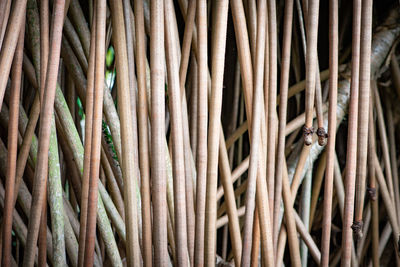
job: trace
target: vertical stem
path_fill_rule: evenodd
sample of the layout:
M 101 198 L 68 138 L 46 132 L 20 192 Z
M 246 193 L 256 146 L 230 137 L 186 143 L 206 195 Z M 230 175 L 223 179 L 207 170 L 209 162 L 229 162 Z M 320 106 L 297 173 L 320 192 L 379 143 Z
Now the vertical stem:
M 312 169 L 310 166 L 307 170 L 306 175 L 304 179 L 302 189 L 300 202 L 301 212 L 300 216 L 303 217 L 300 219 L 304 222 L 305 228 L 308 232 L 309 226 L 310 204 L 311 195 L 312 173 Z M 308 260 L 308 248 L 304 241 L 300 242 L 301 264 L 303 266 L 307 266 Z
M 8 147 L 7 160 L 7 169 L 5 185 L 5 193 L 4 202 L 2 236 L 2 266 L 11 266 L 12 252 L 12 246 L 11 242 L 12 222 L 14 206 L 14 202 L 13 201 L 15 192 L 14 191 L 16 174 L 17 160 L 18 136 L 18 126 L 19 106 L 21 82 L 22 64 L 25 29 L 25 25 L 23 24 L 20 31 L 15 55 L 12 68 L 12 74 L 10 104 L 8 127 L 8 142 L 7 149 Z
M 372 259 L 374 267 L 378 267 L 379 265 L 379 210 L 377 196 L 375 171 L 374 162 L 374 156 L 376 152 L 375 141 L 375 131 L 373 115 L 373 106 L 372 91 L 370 95 L 369 112 L 369 119 L 368 126 L 369 124 L 368 135 L 368 154 L 367 161 L 368 165 L 369 183 L 369 188 L 366 190 L 369 194 L 371 202 L 372 216 Z
M 329 266 L 329 254 L 332 212 L 333 178 L 334 180 L 335 149 L 336 129 L 337 91 L 338 69 L 338 3 L 334 0 L 330 0 L 329 3 L 329 70 L 330 68 L 329 77 L 329 100 L 328 123 L 328 133 L 329 137 L 327 147 L 327 157 L 325 173 L 324 202 L 322 229 L 321 256 L 321 266 Z
M 189 1 L 187 9 L 187 14 L 185 23 L 185 27 L 183 39 L 182 44 L 181 61 L 179 67 L 179 79 L 181 91 L 182 94 L 184 89 L 188 68 L 189 60 L 191 44 L 195 25 L 196 1 Z
M 307 28 L 308 31 L 307 38 L 306 69 L 306 94 L 305 109 L 306 115 L 305 124 L 303 129 L 304 133 L 304 140 L 306 145 L 312 145 L 312 135 L 314 131 L 312 126 L 313 118 L 315 88 L 316 72 L 317 52 L 318 27 L 319 5 L 319 0 L 310 0 L 308 9 Z
M 342 244 L 342 266 L 348 266 L 350 265 L 352 250 L 352 239 L 351 222 L 353 218 L 354 207 L 355 176 L 357 153 L 357 147 L 356 149 L 357 141 L 358 99 L 359 71 L 360 51 L 360 38 L 361 16 L 361 0 L 353 0 L 353 24 L 352 47 L 351 80 L 351 87 L 349 109 L 348 137 L 347 142 L 346 165 L 345 188 L 345 199 L 343 223 Z
M 139 146 L 139 160 L 141 179 L 142 220 L 142 253 L 144 265 L 146 267 L 152 266 L 152 245 L 151 210 L 150 181 L 149 151 L 148 118 L 148 106 L 146 91 L 146 56 L 144 20 L 143 7 L 143 0 L 134 1 L 134 3 L 136 34 L 136 61 L 138 85 L 138 112 Z
M 273 233 L 274 243 L 274 247 L 277 248 L 279 229 L 279 215 L 281 210 L 282 190 L 282 183 L 283 163 L 285 159 L 285 132 L 287 117 L 287 112 L 288 90 L 290 70 L 290 54 L 292 31 L 293 9 L 293 0 L 287 0 L 285 3 L 282 50 L 282 64 L 280 82 L 280 96 L 279 115 L 278 138 L 276 169 L 276 175 L 275 188 Z
M 260 225 L 258 212 L 255 212 L 254 217 L 252 237 L 251 256 L 251 266 L 257 266 L 259 261 L 260 249 Z M 257 211 L 257 204 L 255 210 Z
M 197 19 L 198 53 L 197 57 L 198 61 L 198 104 L 197 119 L 198 123 L 197 130 L 197 154 L 196 159 L 197 179 L 196 202 L 195 251 L 195 266 L 203 266 L 204 262 L 204 258 L 205 235 L 204 231 L 205 223 L 206 187 L 207 171 L 207 119 L 208 115 L 207 108 L 207 42 L 207 4 L 205 0 L 197 0 L 197 8 L 196 13 Z
M 49 19 L 50 15 L 49 8 L 49 2 L 46 0 L 40 2 L 40 82 L 39 97 L 41 105 L 43 105 L 44 88 L 46 80 L 46 75 L 48 62 L 49 50 Z M 48 185 L 44 186 L 45 192 L 42 210 L 41 221 L 39 233 L 39 238 L 38 243 L 39 249 L 38 264 L 42 265 L 46 263 L 46 243 L 47 221 L 47 186 Z
M 83 267 L 85 251 L 86 239 L 87 214 L 88 208 L 89 185 L 90 179 L 90 164 L 91 160 L 92 138 L 94 95 L 94 71 L 95 67 L 96 39 L 96 10 L 93 16 L 93 20 L 91 32 L 90 45 L 89 59 L 87 76 L 85 120 L 85 134 L 84 153 L 83 168 L 82 181 L 81 206 L 79 239 L 78 262 L 78 267 Z
M 122 150 L 122 171 L 124 179 L 124 203 L 126 214 L 125 219 L 125 223 L 127 235 L 127 242 L 126 246 L 127 254 L 127 262 L 128 266 L 140 266 L 140 254 L 138 224 L 136 191 L 138 178 L 137 153 L 137 136 L 136 113 L 136 97 L 133 95 L 135 90 L 133 80 L 134 75 L 133 56 L 133 49 L 127 52 L 127 41 L 124 18 L 124 9 L 122 1 L 111 1 L 111 13 L 113 28 L 113 33 L 116 59 L 118 100 L 118 106 L 121 122 L 121 143 L 123 143 Z M 125 19 L 131 26 L 128 12 Z M 130 6 L 125 6 L 125 10 L 130 9 Z M 131 35 L 131 29 L 129 25 L 128 30 Z M 132 38 L 128 38 L 128 41 L 132 42 Z
M 172 147 L 174 184 L 174 194 L 175 220 L 174 229 L 176 248 L 175 264 L 182 266 L 186 265 L 188 261 L 187 233 L 186 210 L 185 181 L 184 147 L 183 138 L 182 112 L 181 110 L 182 106 L 179 80 L 178 65 L 177 59 L 178 55 L 177 47 L 174 38 L 173 26 L 169 22 L 174 18 L 171 18 L 173 6 L 171 1 L 165 1 L 164 16 L 166 44 L 166 59 L 168 74 L 168 87 L 169 103 L 171 115 L 171 143 Z
M 229 1 L 219 1 L 215 9 L 215 23 L 213 24 L 212 63 L 211 92 L 209 112 L 210 115 L 208 138 L 207 173 L 206 192 L 205 227 L 205 257 L 204 261 L 206 266 L 211 266 L 215 264 L 216 242 L 216 221 L 217 217 L 216 196 L 218 184 L 218 158 L 220 135 L 221 126 L 220 126 L 222 103 L 223 82 L 224 74 L 225 53 L 228 11 Z
M 288 232 L 289 240 L 290 255 L 293 266 L 300 266 L 300 261 L 299 246 L 293 213 L 293 209 L 291 205 L 291 199 L 290 186 L 287 174 L 283 175 L 283 168 L 285 164 L 285 133 L 287 113 L 288 86 L 289 82 L 290 55 L 291 39 L 292 32 L 293 1 L 291 0 L 287 0 L 285 3 L 284 26 L 282 50 L 282 62 L 280 90 L 279 124 L 276 170 L 276 178 L 274 212 L 274 246 L 278 251 L 279 221 L 282 195 L 282 193 L 285 207 L 285 213 L 286 227 Z
M 274 215 L 273 211 L 274 207 L 275 173 L 275 163 L 276 153 L 275 155 L 277 124 L 276 112 L 277 98 L 277 41 L 278 43 L 277 34 L 276 11 L 276 0 L 268 0 L 268 21 L 269 55 L 269 69 L 268 102 L 268 122 L 267 161 L 267 178 L 269 201 L 270 205 L 271 221 L 273 225 Z
M 104 84 L 104 68 L 105 46 L 105 38 L 106 6 L 106 1 L 102 0 L 98 0 L 96 3 L 96 28 L 95 57 L 94 80 L 94 96 L 92 130 L 91 159 L 90 157 L 90 179 L 89 184 L 88 207 L 87 216 L 85 253 L 84 266 L 92 266 L 94 258 L 94 249 L 96 234 L 96 221 L 98 197 L 98 181 L 99 175 L 100 157 L 102 126 L 102 108 Z
M 164 121 L 165 107 L 165 103 L 164 94 L 165 90 L 164 77 L 164 15 L 163 0 L 157 0 L 151 2 L 151 15 L 152 19 L 151 26 L 150 46 L 151 88 L 151 160 L 152 172 L 151 170 L 154 219 L 153 223 L 154 243 L 154 266 L 166 266 L 168 257 L 167 250 L 167 208 L 165 200 L 166 196 L 166 184 L 165 147 L 164 141 L 165 129 Z
M 360 65 L 359 80 L 358 132 L 357 143 L 357 158 L 356 181 L 356 192 L 355 217 L 352 228 L 357 239 L 361 237 L 362 233 L 362 226 L 363 224 L 362 219 L 365 194 L 367 163 L 368 141 L 368 127 L 369 111 L 370 89 L 370 83 L 371 85 L 370 76 L 371 49 L 372 27 L 372 0 L 364 0 L 362 6 L 361 29 Z

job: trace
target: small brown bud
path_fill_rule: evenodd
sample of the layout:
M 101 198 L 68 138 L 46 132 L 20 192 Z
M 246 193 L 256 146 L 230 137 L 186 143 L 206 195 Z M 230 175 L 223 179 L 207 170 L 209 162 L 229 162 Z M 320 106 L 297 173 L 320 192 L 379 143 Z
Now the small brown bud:
M 327 141 L 328 135 L 323 127 L 319 127 L 321 128 L 318 128 L 316 133 L 318 137 L 318 142 L 320 146 L 322 146 L 326 145 Z
M 363 228 L 363 222 L 361 221 L 354 221 L 352 226 L 351 227 L 353 231 L 354 236 L 357 242 L 359 240 L 363 237 L 362 226 Z
M 305 145 L 309 146 L 310 145 L 312 144 L 312 136 L 314 132 L 314 131 L 313 127 L 308 127 L 304 126 L 303 128 L 304 140 Z

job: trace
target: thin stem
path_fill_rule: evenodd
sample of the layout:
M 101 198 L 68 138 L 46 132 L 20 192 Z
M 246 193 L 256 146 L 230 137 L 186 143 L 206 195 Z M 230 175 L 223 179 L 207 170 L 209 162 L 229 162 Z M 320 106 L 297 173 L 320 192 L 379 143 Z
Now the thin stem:
M 379 263 L 379 259 L 380 257 L 378 253 L 379 247 L 379 210 L 377 194 L 376 181 L 374 161 L 374 156 L 376 152 L 375 135 L 375 126 L 373 114 L 373 109 L 374 103 L 371 91 L 370 95 L 369 112 L 369 117 L 368 142 L 368 155 L 367 159 L 368 167 L 369 183 L 369 187 L 367 190 L 369 194 L 371 202 L 372 218 L 372 256 L 373 266 L 376 267 L 380 266 Z
M 197 54 L 198 66 L 198 95 L 197 99 L 198 103 L 197 116 L 197 147 L 196 166 L 197 172 L 196 205 L 195 248 L 195 266 L 202 266 L 205 262 L 204 256 L 206 254 L 204 250 L 206 237 L 204 232 L 205 224 L 206 189 L 207 171 L 207 105 L 207 4 L 205 0 L 198 0 L 196 12 L 198 44 Z
M 11 13 L 8 21 L 8 25 L 3 41 L 1 48 L 0 55 L 0 109 L 1 109 L 6 88 L 10 72 L 15 51 L 18 42 L 19 33 L 25 21 L 25 15 L 27 0 L 23 0 L 19 1 L 16 1 Z
M 215 265 L 216 240 L 217 234 L 215 225 L 217 217 L 216 197 L 218 184 L 218 154 L 221 128 L 220 123 L 221 118 L 223 85 L 225 56 L 226 37 L 229 1 L 219 1 L 215 8 L 216 16 L 214 26 L 212 49 L 212 66 L 211 89 L 211 94 L 209 106 L 209 124 L 208 139 L 207 172 L 206 195 L 205 224 L 205 252 L 204 261 L 205 265 L 210 266 Z M 237 260 L 241 257 L 237 254 Z
M 314 131 L 312 126 L 313 116 L 313 112 L 315 89 L 316 73 L 317 51 L 318 28 L 319 6 L 319 1 L 315 0 L 310 0 L 308 11 L 307 26 L 308 33 L 307 36 L 307 42 L 306 65 L 306 100 L 305 107 L 306 117 L 304 129 L 304 140 L 306 145 L 312 145 L 312 135 Z
M 96 220 L 98 196 L 98 184 L 100 160 L 101 138 L 102 116 L 103 91 L 104 89 L 104 67 L 105 45 L 105 33 L 106 11 L 106 1 L 102 0 L 98 0 L 96 3 L 96 27 L 95 56 L 94 79 L 94 86 L 92 130 L 91 159 L 90 157 L 90 176 L 88 201 L 87 222 L 86 229 L 84 266 L 88 267 L 93 265 L 94 257 L 94 249 L 96 234 Z
M 346 166 L 345 187 L 345 198 L 343 224 L 342 243 L 342 266 L 348 266 L 350 265 L 352 250 L 352 239 L 351 222 L 353 218 L 354 208 L 355 176 L 356 175 L 357 145 L 358 95 L 359 76 L 360 46 L 361 11 L 361 0 L 353 0 L 353 19 L 352 52 L 351 75 L 351 85 L 349 109 L 348 137 L 347 140 Z
M 145 34 L 144 23 L 143 4 L 143 0 L 134 1 L 136 33 L 136 61 L 138 85 L 138 118 L 139 140 L 139 159 L 141 183 L 142 217 L 142 253 L 144 266 L 148 267 L 152 266 L 152 246 L 151 207 L 150 184 L 149 148 L 148 121 L 148 105 L 146 91 L 146 77 Z
M 154 266 L 166 266 L 168 257 L 167 253 L 167 209 L 165 201 L 166 193 L 166 181 L 165 150 L 165 134 L 164 125 L 165 105 L 164 94 L 165 90 L 164 79 L 164 65 L 163 61 L 164 53 L 164 14 L 163 1 L 160 0 L 151 2 L 151 18 L 152 16 L 150 43 L 151 91 L 151 163 L 152 169 L 151 173 L 153 202 L 153 216 L 158 219 L 153 220 L 154 246 Z
M 87 214 L 88 208 L 89 185 L 90 181 L 90 168 L 92 144 L 93 111 L 94 101 L 94 80 L 95 58 L 96 49 L 95 45 L 96 35 L 96 12 L 94 12 L 91 33 L 89 58 L 87 78 L 86 97 L 85 120 L 85 134 L 84 153 L 83 168 L 82 181 L 81 206 L 80 224 L 79 239 L 78 262 L 78 267 L 83 267 L 85 251 L 86 239 Z
M 49 19 L 50 15 L 49 8 L 49 2 L 46 0 L 40 2 L 40 68 L 40 87 L 39 91 L 40 101 L 41 105 L 43 105 L 43 99 L 45 87 L 47 67 L 48 63 L 49 49 Z M 47 185 L 45 185 L 45 197 L 43 203 L 40 228 L 39 231 L 39 238 L 38 242 L 39 252 L 39 257 L 38 262 L 41 266 L 46 263 L 46 242 L 47 220 Z
M 136 101 L 134 84 L 133 79 L 134 75 L 133 56 L 133 47 L 127 51 L 127 42 L 132 43 L 131 21 L 129 15 L 126 11 L 130 9 L 130 5 L 123 6 L 122 1 L 111 1 L 111 15 L 113 27 L 113 41 L 115 49 L 117 74 L 118 106 L 121 123 L 121 143 L 123 143 L 122 150 L 121 166 L 124 179 L 124 203 L 126 215 L 125 218 L 125 223 L 127 235 L 127 244 L 126 248 L 127 256 L 127 264 L 130 266 L 140 266 L 140 254 L 138 224 L 138 211 L 136 193 L 139 172 L 137 156 L 137 134 L 136 111 Z M 125 21 L 128 26 L 125 28 Z
M 329 100 L 328 123 L 328 133 L 329 137 L 327 147 L 324 194 L 324 204 L 323 213 L 324 213 L 322 225 L 321 260 L 321 266 L 329 266 L 329 252 L 331 228 L 332 210 L 332 200 L 334 175 L 335 153 L 337 112 L 337 92 L 338 70 L 338 3 L 334 0 L 330 0 L 329 5 L 330 14 L 329 15 L 329 62 L 330 69 L 329 88 Z
M 269 74 L 268 97 L 268 126 L 267 156 L 267 162 L 266 166 L 267 170 L 267 179 L 269 200 L 272 225 L 274 225 L 274 204 L 275 182 L 275 169 L 276 149 L 277 117 L 276 111 L 277 99 L 277 42 L 278 44 L 277 33 L 276 2 L 273 0 L 268 0 L 268 18 L 269 62 Z
M 287 99 L 290 69 L 290 54 L 292 31 L 293 9 L 293 0 L 287 0 L 285 3 L 285 8 L 283 32 L 282 55 L 281 81 L 280 82 L 280 95 L 278 139 L 276 167 L 275 195 L 273 231 L 274 239 L 274 247 L 277 247 L 279 231 L 279 215 L 281 211 L 282 189 L 282 184 L 283 164 L 285 157 L 285 132 L 287 117 Z
M 352 227 L 357 239 L 362 236 L 362 220 L 366 182 L 367 161 L 368 143 L 368 125 L 369 113 L 370 85 L 371 84 L 370 77 L 371 50 L 372 28 L 372 0 L 363 1 L 362 9 L 361 28 L 361 40 L 360 57 L 359 90 L 358 126 L 357 149 L 356 189 L 355 218 Z
M 25 31 L 25 26 L 23 23 L 19 36 L 12 68 L 12 78 L 9 115 L 8 128 L 8 140 L 7 169 L 5 187 L 5 191 L 3 215 L 2 238 L 2 266 L 11 266 L 12 248 L 11 240 L 12 224 L 14 205 L 13 201 L 15 192 L 14 193 L 15 184 L 17 161 L 18 133 L 18 125 L 19 105 L 21 86 L 22 63 Z
M 174 41 L 172 25 L 168 22 L 172 20 L 172 5 L 171 1 L 165 1 L 165 10 L 164 19 L 166 43 L 166 59 L 168 74 L 168 81 L 169 109 L 171 113 L 171 133 L 172 157 L 174 181 L 174 197 L 175 217 L 174 230 L 176 246 L 175 257 L 175 264 L 182 266 L 187 264 L 188 259 L 186 209 L 185 184 L 184 146 L 183 139 L 182 110 L 181 97 L 179 79 L 178 67 L 176 46 Z

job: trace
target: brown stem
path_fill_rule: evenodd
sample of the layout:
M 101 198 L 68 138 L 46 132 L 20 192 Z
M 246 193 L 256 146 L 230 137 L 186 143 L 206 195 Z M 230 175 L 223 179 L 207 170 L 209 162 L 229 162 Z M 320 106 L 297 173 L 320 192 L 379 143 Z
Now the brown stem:
M 273 231 L 274 243 L 274 247 L 277 247 L 279 231 L 279 216 L 281 211 L 282 189 L 282 185 L 283 163 L 285 159 L 285 132 L 287 117 L 287 100 L 290 67 L 290 54 L 292 31 L 293 9 L 293 0 L 289 0 L 285 2 L 285 10 L 283 32 L 282 55 L 281 81 L 280 82 L 280 97 L 279 116 L 278 141 L 277 152 L 275 186 L 275 194 Z M 296 262 L 293 257 L 291 261 Z
M 369 184 L 369 188 L 366 189 L 369 194 L 370 200 L 372 201 L 371 205 L 372 215 L 372 259 L 374 267 L 379 267 L 379 259 L 380 257 L 378 253 L 379 243 L 379 210 L 377 198 L 376 178 L 375 173 L 374 160 L 374 156 L 376 152 L 375 141 L 375 124 L 373 114 L 373 109 L 374 103 L 371 92 L 370 96 L 369 111 L 369 117 L 368 142 L 368 155 L 367 160 L 368 166 Z
M 125 222 L 127 237 L 126 251 L 127 253 L 127 264 L 130 266 L 140 266 L 140 251 L 139 242 L 137 206 L 136 190 L 139 177 L 137 154 L 137 134 L 136 111 L 136 101 L 134 83 L 133 79 L 134 77 L 133 47 L 131 45 L 128 53 L 127 48 L 127 41 L 132 44 L 132 39 L 131 22 L 129 14 L 130 6 L 128 5 L 123 6 L 122 1 L 111 1 L 111 15 L 113 27 L 113 41 L 115 49 L 117 75 L 118 105 L 121 123 L 121 141 L 124 145 L 122 147 L 122 172 L 124 179 L 124 203 L 126 213 Z M 125 21 L 127 25 L 125 29 Z
M 362 228 L 358 231 L 357 226 L 362 223 L 362 219 L 365 193 L 366 173 L 367 169 L 368 129 L 369 108 L 370 90 L 370 73 L 371 51 L 372 27 L 372 0 L 368 1 L 364 1 L 362 7 L 361 30 L 360 67 L 359 80 L 359 97 L 358 120 L 357 154 L 356 183 L 356 191 L 355 218 L 354 225 L 357 229 L 353 229 L 357 239 L 362 236 Z
M 165 106 L 164 94 L 165 90 L 164 79 L 164 65 L 163 61 L 164 53 L 164 14 L 163 1 L 152 1 L 151 8 L 151 18 L 152 16 L 150 43 L 150 50 L 151 88 L 151 162 L 152 172 L 151 170 L 154 218 L 158 218 L 153 221 L 154 245 L 154 266 L 166 266 L 168 257 L 167 252 L 167 209 L 165 200 L 166 194 L 166 175 L 165 156 L 164 152 L 165 148 L 164 140 L 165 130 L 164 122 Z
M 222 105 L 222 99 L 225 56 L 225 51 L 228 13 L 229 1 L 219 1 L 215 8 L 216 16 L 215 18 L 212 48 L 212 66 L 211 89 L 211 94 L 209 106 L 209 124 L 208 139 L 207 172 L 206 194 L 205 225 L 205 242 L 204 261 L 205 265 L 210 266 L 215 264 L 216 240 L 217 235 L 215 225 L 217 217 L 216 212 L 216 196 L 218 184 L 218 156 L 221 126 L 220 121 Z M 236 254 L 238 261 L 240 256 Z
M 25 22 L 25 16 L 26 6 L 27 0 L 16 1 L 13 7 L 7 26 L 8 24 L 7 30 L 5 34 L 1 48 L 0 55 L 0 110 L 2 105 L 5 92 L 10 72 L 15 51 L 18 42 L 19 33 L 22 27 Z
M 148 122 L 148 105 L 146 91 L 146 75 L 145 36 L 143 8 L 143 0 L 134 1 L 136 33 L 136 61 L 138 85 L 138 118 L 139 140 L 139 160 L 141 179 L 141 185 L 142 215 L 142 253 L 144 266 L 148 267 L 152 266 L 152 248 L 151 213 L 150 180 L 149 151 Z
M 12 68 L 12 76 L 11 93 L 9 107 L 10 105 L 8 127 L 8 140 L 7 169 L 5 187 L 5 191 L 3 215 L 2 238 L 2 266 L 11 266 L 12 250 L 11 238 L 13 213 L 14 207 L 14 196 L 17 161 L 18 133 L 19 99 L 20 101 L 22 64 L 25 29 L 25 25 L 23 23 L 19 36 Z
M 268 17 L 269 61 L 269 73 L 268 96 L 268 122 L 267 126 L 268 131 L 267 144 L 267 162 L 266 166 L 267 170 L 267 176 L 268 192 L 270 207 L 271 219 L 272 226 L 274 221 L 274 204 L 275 182 L 275 167 L 276 149 L 277 117 L 276 111 L 277 99 L 277 46 L 278 40 L 277 33 L 276 2 L 272 0 L 268 0 Z
M 104 90 L 104 67 L 105 45 L 106 1 L 100 0 L 96 2 L 96 29 L 95 34 L 96 38 L 95 45 L 94 85 L 92 131 L 92 139 L 90 157 L 90 175 L 88 201 L 87 218 L 85 245 L 85 251 L 84 266 L 92 266 L 94 258 L 94 249 L 96 234 L 96 220 L 98 196 L 98 184 L 100 160 L 102 116 L 103 90 Z
M 337 92 L 338 70 L 338 1 L 330 0 L 329 5 L 330 14 L 329 15 L 329 65 L 330 69 L 329 88 L 329 101 L 328 124 L 329 140 L 328 138 L 325 177 L 324 196 L 324 203 L 322 228 L 321 261 L 321 266 L 329 266 L 329 252 L 331 228 L 332 208 L 333 183 L 334 177 L 335 147 L 337 114 Z
M 85 124 L 85 136 L 83 169 L 82 182 L 81 204 L 80 227 L 79 238 L 78 261 L 78 266 L 82 267 L 84 262 L 84 257 L 86 242 L 87 213 L 88 209 L 89 184 L 90 182 L 90 168 L 92 144 L 92 136 L 94 96 L 94 80 L 95 58 L 96 49 L 95 45 L 96 35 L 96 12 L 95 12 L 92 25 L 90 44 L 90 48 L 88 68 L 86 93 Z
M 353 0 L 353 24 L 352 47 L 351 80 L 351 87 L 349 109 L 348 137 L 347 142 L 346 165 L 345 188 L 345 199 L 343 223 L 342 244 L 342 266 L 349 266 L 351 261 L 352 239 L 351 222 L 353 218 L 354 208 L 355 179 L 356 175 L 357 145 L 358 95 L 359 76 L 360 46 L 361 11 L 361 0 Z
M 175 210 L 174 215 L 175 217 L 174 230 L 176 246 L 175 263 L 180 266 L 186 265 L 188 260 L 187 245 L 187 233 L 186 210 L 185 183 L 184 147 L 183 138 L 182 112 L 181 110 L 182 106 L 180 89 L 177 57 L 178 51 L 177 52 L 173 34 L 174 34 L 170 21 L 174 18 L 171 18 L 172 12 L 172 5 L 171 1 L 165 1 L 165 14 L 164 19 L 166 43 L 166 56 L 168 75 L 168 82 L 169 108 L 171 115 L 171 133 L 172 157 L 174 181 L 174 204 Z
M 306 117 L 304 129 L 304 140 L 306 145 L 312 145 L 312 135 L 314 131 L 312 126 L 313 116 L 313 112 L 315 89 L 316 73 L 317 51 L 318 27 L 319 5 L 319 1 L 311 0 L 309 4 L 308 12 L 307 25 L 308 34 L 307 35 L 307 42 L 306 65 L 306 101 L 305 105 Z
M 204 258 L 205 254 L 204 248 L 206 239 L 204 230 L 205 224 L 206 189 L 207 169 L 207 88 L 207 3 L 203 0 L 198 0 L 196 13 L 197 23 L 198 48 L 197 52 L 198 66 L 198 91 L 197 130 L 197 153 L 196 160 L 197 178 L 196 201 L 195 252 L 195 266 L 202 266 L 206 260 Z

